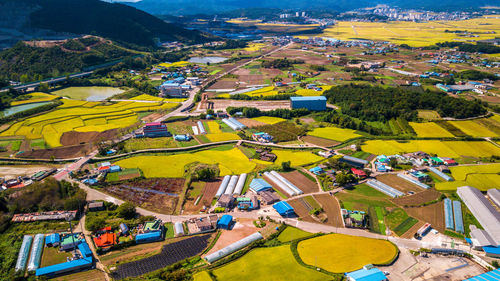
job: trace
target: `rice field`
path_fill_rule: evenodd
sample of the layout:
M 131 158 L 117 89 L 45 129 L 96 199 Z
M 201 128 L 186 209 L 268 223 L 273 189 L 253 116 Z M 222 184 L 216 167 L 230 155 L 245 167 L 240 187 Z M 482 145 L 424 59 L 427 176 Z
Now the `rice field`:
M 244 50 L 248 52 L 255 52 L 260 50 L 266 46 L 265 44 L 261 43 L 249 43 L 248 45 Z
M 462 131 L 466 134 L 473 137 L 498 137 L 499 135 L 494 132 L 491 131 L 483 125 L 479 123 L 474 120 L 470 120 L 466 121 L 447 121 Z
M 396 246 L 388 241 L 340 234 L 330 234 L 299 242 L 297 249 L 300 257 L 306 264 L 319 267 L 331 272 L 338 273 L 350 272 L 361 268 L 367 264 L 388 264 L 396 257 L 398 250 Z
M 475 40 L 491 39 L 495 38 L 496 34 L 486 34 L 485 32 L 497 31 L 500 30 L 500 18 L 479 18 L 460 21 L 435 21 L 418 23 L 412 22 L 352 22 L 340 21 L 325 30 L 316 36 L 324 37 L 326 36 L 342 40 L 362 39 L 388 41 L 398 44 L 407 44 L 414 47 L 419 47 L 433 45 L 439 42 L 451 41 L 465 41 L 469 38 L 460 37 L 459 34 L 445 32 L 445 30 L 466 30 L 470 32 L 479 32 L 478 36 Z
M 455 136 L 442 127 L 437 124 L 433 122 L 421 123 L 409 122 L 410 125 L 413 129 L 417 135 L 418 137 L 427 138 L 437 138 L 448 137 L 452 138 Z
M 276 90 L 275 90 L 274 86 L 269 86 L 263 88 L 252 91 L 242 93 L 242 95 L 246 95 L 252 97 L 257 97 L 274 96 L 279 94 L 280 93 Z M 229 98 L 232 96 L 228 93 L 224 94 L 217 95 L 219 96 L 217 97 L 225 98 Z
M 11 102 L 11 106 L 15 106 L 25 104 L 42 102 L 51 101 L 58 98 L 58 96 L 44 93 L 40 92 L 35 92 L 33 93 L 27 94 L 22 97 L 26 97 L 29 99 L 16 101 Z
M 158 64 L 158 66 L 166 68 L 175 67 L 183 67 L 188 65 L 190 63 L 187 61 L 180 61 L 176 62 L 172 62 L 174 63 L 167 62 Z
M 486 141 L 450 141 L 428 140 L 420 140 L 402 141 L 400 142 L 392 140 L 371 140 L 366 142 L 361 147 L 363 151 L 378 155 L 390 155 L 422 151 L 426 152 L 430 154 L 435 154 L 441 157 L 446 157 L 459 158 L 464 156 L 477 157 L 489 157 L 497 155 L 500 155 L 500 148 Z
M 267 124 L 271 125 L 282 122 L 286 121 L 286 119 L 281 118 L 277 117 L 263 116 L 259 116 L 261 117 L 252 118 L 253 120 Z
M 137 156 L 118 161 L 115 164 L 125 168 L 138 168 L 142 170 L 145 177 L 150 178 L 166 177 L 169 178 L 179 178 L 184 176 L 184 166 L 194 162 L 199 162 L 207 164 L 218 164 L 221 176 L 245 173 L 251 173 L 256 166 L 256 164 L 252 162 L 237 148 L 233 148 L 228 150 L 207 150 L 191 153 L 184 153 L 172 155 L 160 156 Z
M 55 95 L 63 97 L 68 97 L 71 99 L 85 101 L 85 100 L 92 101 L 101 101 L 114 95 L 119 94 L 125 91 L 119 88 L 111 87 L 92 86 L 90 87 L 70 87 L 59 90 L 52 92 Z
M 236 134 L 232 133 L 225 133 L 219 132 L 221 133 L 214 133 L 206 134 L 206 137 L 212 142 L 216 142 L 234 140 L 238 140 L 242 139 Z
M 455 181 L 451 182 L 444 182 L 436 183 L 436 190 L 451 191 L 456 190 L 458 187 L 467 185 L 475 187 L 483 191 L 493 188 L 500 188 L 500 175 L 497 173 L 500 173 L 500 164 L 486 164 L 488 165 L 466 166 L 462 166 L 450 167 L 450 170 Z
M 313 89 L 298 89 L 296 92 L 297 95 L 302 96 L 319 96 L 323 94 L 324 92 L 325 91 L 330 89 L 334 86 L 328 85 L 326 86 L 320 86 L 321 89 L 322 87 L 322 91 L 317 91 Z
M 29 139 L 39 139 L 43 138 L 50 147 L 56 147 L 61 146 L 60 139 L 63 133 L 72 131 L 85 132 L 90 132 L 92 131 L 101 132 L 112 129 L 125 128 L 134 125 L 138 119 L 137 112 L 153 111 L 161 109 L 166 109 L 175 107 L 176 103 L 164 103 L 166 104 L 154 103 L 120 102 L 108 105 L 104 105 L 98 102 L 89 102 L 63 99 L 63 105 L 59 106 L 56 110 L 40 115 L 25 119 L 14 124 L 0 134 L 0 136 L 23 136 Z
M 148 101 L 167 102 L 182 102 L 186 100 L 187 99 L 181 98 L 164 98 L 153 96 L 146 94 L 141 94 L 141 95 L 131 98 L 130 100 L 144 101 Z
M 301 166 L 323 160 L 324 158 L 315 154 L 311 152 L 305 151 L 278 150 L 271 150 L 277 157 L 276 164 L 281 165 L 282 161 L 283 162 L 291 161 L 291 166 Z
M 307 134 L 309 135 L 342 142 L 353 138 L 359 137 L 362 136 L 358 134 L 353 130 L 334 127 L 326 127 L 322 128 L 316 128 L 312 131 Z
M 212 270 L 218 281 L 247 280 L 280 280 L 282 281 L 297 280 L 300 275 L 300 280 L 316 281 L 325 280 L 330 280 L 331 276 L 307 268 L 300 265 L 293 256 L 289 244 L 276 247 L 255 248 L 240 258 L 219 268 Z
M 212 134 L 217 134 L 222 133 L 219 123 L 218 123 L 215 121 L 208 121 L 206 123 L 208 127 L 208 131 Z

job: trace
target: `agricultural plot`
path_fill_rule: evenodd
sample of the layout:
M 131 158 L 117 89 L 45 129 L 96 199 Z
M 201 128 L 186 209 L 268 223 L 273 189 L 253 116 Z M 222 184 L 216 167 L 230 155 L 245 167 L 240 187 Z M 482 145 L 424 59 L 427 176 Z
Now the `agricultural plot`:
M 214 275 L 221 281 L 238 280 L 254 280 L 258 281 L 271 280 L 278 280 L 283 281 L 296 280 L 299 275 L 300 279 L 313 281 L 328 280 L 329 276 L 319 272 L 304 267 L 299 264 L 294 257 L 288 245 L 282 245 L 284 246 L 260 248 L 254 249 L 235 261 L 213 270 Z
M 340 142 L 335 141 L 323 138 L 311 136 L 312 135 L 308 135 L 301 137 L 301 140 L 307 143 L 323 147 L 331 147 L 340 144 Z
M 273 136 L 273 141 L 277 143 L 279 142 L 296 141 L 300 135 L 301 136 L 305 134 L 305 129 L 296 126 L 292 123 L 288 122 L 279 122 L 281 123 L 276 123 L 272 125 L 267 125 L 256 127 L 254 128 L 259 131 L 265 132 Z
M 300 229 L 291 226 L 287 226 L 280 234 L 277 239 L 281 242 L 284 243 L 292 241 L 298 239 L 310 236 L 312 235 L 312 233 L 304 231 Z
M 376 177 L 377 180 L 382 182 L 406 194 L 411 191 L 415 192 L 422 191 L 423 189 L 401 178 L 394 174 L 384 174 Z
M 254 118 L 251 119 L 262 123 L 263 123 L 271 125 L 282 122 L 286 121 L 286 119 L 281 118 L 277 117 L 265 116 L 262 116 Z
M 199 162 L 207 164 L 218 164 L 221 176 L 234 174 L 249 173 L 257 166 L 252 162 L 237 148 L 231 148 L 233 149 L 221 151 L 212 149 L 193 153 L 182 153 L 173 155 L 159 156 L 137 156 L 118 161 L 114 164 L 127 168 L 140 168 L 143 172 L 145 177 L 150 178 L 157 178 L 161 177 L 174 178 L 179 178 L 184 176 L 184 166 L 194 162 Z
M 438 230 L 439 232 L 444 233 L 445 228 L 444 219 L 444 212 L 443 201 L 429 205 L 421 207 L 405 208 L 404 209 L 408 214 L 410 216 L 418 219 L 422 221 L 430 223 L 434 229 Z
M 281 175 L 292 183 L 305 193 L 307 193 L 318 192 L 319 190 L 317 183 L 312 181 L 298 171 L 292 171 L 294 172 L 286 173 L 281 173 Z
M 436 200 L 441 196 L 441 193 L 437 191 L 434 189 L 429 189 L 409 196 L 400 197 L 392 199 L 392 203 L 393 202 L 398 205 L 406 207 L 409 206 L 418 206 L 423 204 L 429 202 Z
M 68 100 L 63 100 L 63 104 L 55 110 L 44 114 L 25 119 L 12 125 L 5 131 L 0 134 L 0 136 L 23 136 L 29 139 L 38 139 L 43 138 L 49 146 L 54 147 L 62 146 L 60 139 L 64 133 L 74 131 L 86 133 L 87 132 L 101 132 L 114 129 L 129 127 L 137 123 L 138 117 L 138 112 L 152 111 L 171 108 L 176 105 L 172 103 L 161 104 L 153 103 L 119 102 L 111 105 L 101 105 L 100 103 Z
M 418 140 L 404 141 L 400 142 L 391 140 L 371 140 L 362 145 L 362 150 L 377 155 L 390 155 L 406 153 L 420 151 L 424 151 L 431 154 L 435 154 L 441 157 L 446 157 L 459 158 L 464 156 L 477 157 L 488 157 L 500 155 L 500 148 L 486 141 L 449 141 L 427 140 Z
M 134 151 L 146 149 L 167 148 L 173 148 L 178 147 L 175 141 L 170 137 L 163 137 L 159 138 L 132 138 L 125 141 L 125 151 Z
M 129 201 L 139 206 L 166 214 L 173 214 L 179 201 L 179 194 L 183 188 L 184 184 L 184 179 L 169 179 L 163 178 L 161 179 L 149 179 L 137 181 L 130 183 L 123 183 L 107 186 L 104 189 L 105 192 L 127 201 Z
M 338 22 L 335 26 L 325 29 L 322 33 L 317 35 L 321 37 L 327 36 L 343 40 L 365 39 L 374 40 L 387 41 L 398 44 L 407 44 L 414 47 L 419 47 L 432 45 L 439 42 L 463 40 L 460 34 L 445 32 L 446 29 L 466 30 L 470 32 L 477 32 L 479 37 L 474 40 L 493 39 L 495 34 L 487 34 L 487 32 L 500 30 L 500 20 L 493 18 L 488 18 L 485 17 L 460 21 L 435 21 L 419 23 L 397 22 L 348 22 L 344 21 Z
M 58 96 L 44 93 L 40 92 L 36 92 L 28 94 L 21 96 L 26 99 L 11 102 L 11 106 L 15 106 L 25 104 L 42 102 L 51 101 L 58 98 Z
M 177 103 L 182 102 L 186 100 L 185 98 L 163 98 L 146 94 L 142 94 L 140 95 L 132 98 L 129 100 L 146 101 L 167 102 L 173 102 Z
M 325 127 L 323 128 L 316 128 L 312 131 L 308 133 L 308 135 L 327 139 L 343 142 L 350 139 L 362 136 L 358 134 L 353 130 L 349 129 L 345 129 L 334 127 Z
M 160 254 L 149 257 L 121 265 L 118 266 L 116 270 L 112 274 L 113 278 L 120 279 L 139 276 L 168 266 L 185 259 L 195 256 L 203 251 L 208 246 L 208 242 L 211 236 L 212 235 L 204 235 L 202 236 L 197 236 L 185 239 L 180 241 L 165 245 Z
M 396 246 L 388 241 L 340 234 L 330 234 L 299 242 L 297 249 L 300 257 L 306 264 L 319 267 L 331 272 L 338 273 L 350 272 L 361 268 L 367 264 L 388 264 L 396 257 L 398 250 Z
M 474 120 L 470 120 L 466 121 L 447 121 L 462 131 L 466 134 L 471 136 L 474 137 L 498 137 L 499 135 L 494 132 L 491 131 L 486 127 L 479 123 L 478 123 Z
M 312 222 L 319 222 L 313 218 L 310 213 L 314 208 L 311 204 L 303 198 L 298 198 L 288 201 L 288 202 L 293 208 L 298 217 L 300 217 L 303 221 Z
M 105 281 L 107 280 L 104 273 L 101 271 L 97 269 L 92 269 L 94 270 L 89 270 L 62 276 L 52 279 L 50 280 L 59 281 L 86 281 L 90 280 L 95 281 Z
M 331 89 L 334 86 L 327 85 L 329 86 L 318 86 L 322 89 L 321 91 L 317 91 L 313 89 L 298 89 L 296 92 L 297 95 L 302 96 L 320 96 L 327 90 Z
M 125 92 L 119 88 L 107 87 L 102 87 L 96 86 L 94 87 L 71 87 L 60 90 L 53 92 L 53 94 L 59 96 L 64 97 L 68 97 L 71 99 L 75 100 L 101 101 L 114 95 L 119 94 Z
M 212 281 L 212 279 L 208 272 L 204 271 L 196 273 L 193 276 L 193 281 Z
M 278 150 L 276 149 L 271 151 L 278 157 L 275 163 L 279 165 L 283 162 L 291 161 L 291 166 L 301 166 L 323 160 L 324 158 L 315 154 L 311 152 L 305 151 Z
M 434 121 L 432 120 L 437 120 L 441 119 L 441 117 L 438 112 L 431 110 L 418 110 L 418 117 L 423 119 L 425 120 Z
M 392 230 L 399 236 L 403 235 L 406 231 L 408 231 L 416 222 L 417 224 L 417 220 L 408 216 L 408 215 L 404 210 L 400 208 L 396 208 L 390 212 L 385 216 L 385 223 L 386 221 L 388 227 Z
M 114 173 L 108 173 L 106 177 L 106 181 L 110 182 L 127 180 L 137 178 L 141 176 L 141 173 L 139 169 L 125 169 L 121 171 Z
M 477 188 L 483 191 L 485 191 L 491 188 L 500 188 L 500 175 L 498 174 L 500 170 L 500 164 L 486 164 L 488 165 L 466 166 L 461 166 L 451 167 L 450 170 L 455 181 L 451 182 L 442 182 L 436 183 L 436 190 L 443 190 L 451 191 L 456 190 L 459 186 L 469 185 Z
M 315 195 L 313 196 L 316 200 L 322 207 L 324 211 L 327 216 L 327 220 L 322 223 L 326 223 L 325 224 L 337 227 L 343 227 L 343 219 L 340 212 L 340 206 L 336 199 L 334 197 L 327 194 L 318 194 L 320 195 Z
M 233 140 L 238 140 L 242 139 L 236 134 L 232 133 L 211 133 L 206 135 L 206 137 L 212 142 L 217 142 Z
M 409 122 L 410 125 L 416 133 L 418 137 L 425 138 L 434 138 L 453 137 L 455 136 L 442 127 L 433 122 L 421 123 Z

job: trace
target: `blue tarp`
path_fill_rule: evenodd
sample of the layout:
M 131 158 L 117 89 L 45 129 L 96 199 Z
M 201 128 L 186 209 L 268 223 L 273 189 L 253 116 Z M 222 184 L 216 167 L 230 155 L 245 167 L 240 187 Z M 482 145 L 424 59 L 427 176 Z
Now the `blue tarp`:
M 376 268 L 371 268 L 373 269 L 362 269 L 348 273 L 344 274 L 348 277 L 352 279 L 349 280 L 358 281 L 382 281 L 387 279 L 387 278 L 383 272 Z
M 74 260 L 72 261 L 40 268 L 36 270 L 36 276 L 49 275 L 54 275 L 60 272 L 71 271 L 69 270 L 81 268 L 88 266 L 91 266 L 93 262 L 92 258 L 84 258 L 82 259 Z
M 295 213 L 293 207 L 288 203 L 284 201 L 281 201 L 274 204 L 273 207 L 281 216 L 285 216 L 287 217 L 292 215 Z

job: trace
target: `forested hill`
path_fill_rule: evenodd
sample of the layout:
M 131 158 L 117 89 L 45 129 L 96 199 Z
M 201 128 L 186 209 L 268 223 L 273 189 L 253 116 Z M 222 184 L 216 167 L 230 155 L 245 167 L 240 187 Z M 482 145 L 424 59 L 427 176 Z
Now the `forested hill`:
M 188 30 L 176 25 L 167 23 L 145 12 L 123 4 L 102 2 L 97 0 L 0 0 L 0 27 L 4 26 L 17 29 L 24 33 L 34 33 L 40 30 L 47 30 L 69 34 L 88 34 L 102 36 L 116 41 L 130 43 L 143 46 L 152 46 L 158 41 L 177 41 L 195 43 L 207 41 L 214 37 L 192 30 Z

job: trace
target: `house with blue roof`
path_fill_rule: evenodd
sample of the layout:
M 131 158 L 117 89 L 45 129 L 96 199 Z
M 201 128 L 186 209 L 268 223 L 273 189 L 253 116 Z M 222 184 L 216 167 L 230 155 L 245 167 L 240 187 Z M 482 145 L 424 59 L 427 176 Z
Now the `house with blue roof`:
M 384 273 L 380 270 L 377 268 L 372 267 L 370 268 L 366 266 L 364 268 L 359 270 L 348 273 L 345 274 L 347 280 L 352 281 L 383 281 L 388 280 Z
M 273 207 L 281 216 L 286 217 L 290 217 L 295 215 L 295 213 L 293 207 L 288 203 L 284 201 L 281 201 L 274 204 L 273 203 Z
M 233 217 L 230 215 L 224 215 L 218 220 L 217 224 L 217 228 L 228 229 L 226 230 L 230 229 L 231 223 L 232 225 Z

